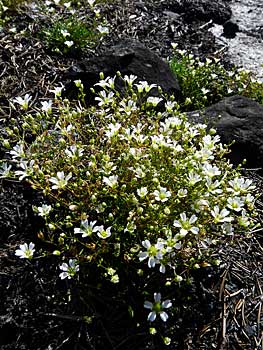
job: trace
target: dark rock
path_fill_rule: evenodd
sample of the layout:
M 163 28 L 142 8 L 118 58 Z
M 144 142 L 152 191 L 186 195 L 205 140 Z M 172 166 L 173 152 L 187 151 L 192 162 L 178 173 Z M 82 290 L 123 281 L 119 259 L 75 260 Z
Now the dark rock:
M 235 37 L 237 32 L 239 31 L 239 27 L 236 23 L 231 20 L 227 21 L 226 21 L 223 26 L 223 35 L 227 38 L 233 38 Z
M 132 74 L 138 77 L 138 81 L 143 80 L 161 86 L 164 92 L 169 94 L 173 94 L 178 98 L 180 95 L 180 90 L 179 85 L 175 76 L 171 71 L 167 63 L 157 55 L 139 42 L 131 39 L 127 39 L 120 42 L 116 45 L 112 47 L 103 55 L 86 60 L 84 60 L 70 68 L 66 73 L 65 78 L 71 80 L 67 90 L 69 93 L 74 84 L 73 81 L 79 79 L 81 80 L 85 88 L 86 93 L 88 93 L 90 88 L 98 81 L 100 72 L 104 73 L 105 77 L 115 75 L 117 71 L 120 71 L 123 76 Z M 123 89 L 119 80 L 116 84 L 118 90 Z M 158 93 L 156 88 L 155 92 L 152 89 L 151 94 L 155 95 Z
M 218 24 L 222 24 L 230 19 L 232 12 L 229 4 L 222 0 L 183 0 L 181 1 L 171 1 L 169 8 L 172 11 L 184 14 L 184 18 L 189 22 L 198 21 L 205 21 L 207 22 L 211 20 Z
M 203 122 L 207 123 L 209 128 L 213 126 L 221 137 L 221 143 L 228 144 L 235 140 L 235 143 L 230 147 L 231 151 L 229 158 L 234 165 L 237 165 L 241 163 L 243 159 L 247 159 L 246 168 L 259 168 L 263 167 L 263 106 L 252 100 L 242 96 L 236 95 L 225 98 L 219 102 L 209 107 L 202 112 L 192 112 L 188 113 L 189 120 L 195 122 Z

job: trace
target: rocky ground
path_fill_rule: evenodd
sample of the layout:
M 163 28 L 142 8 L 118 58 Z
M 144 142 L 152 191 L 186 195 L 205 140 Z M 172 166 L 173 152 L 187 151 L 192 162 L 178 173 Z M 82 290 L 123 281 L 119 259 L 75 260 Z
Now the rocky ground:
M 41 195 L 30 190 L 26 185 L 1 181 L 0 188 L 0 287 L 1 292 L 0 319 L 0 348 L 4 350 L 24 349 L 29 350 L 84 349 L 162 349 L 163 345 L 156 340 L 150 341 L 146 328 L 139 332 L 132 319 L 128 318 L 124 308 L 117 308 L 114 298 L 108 299 L 96 290 L 90 292 L 97 306 L 96 312 L 98 320 L 91 325 L 82 318 L 90 312 L 80 301 L 82 293 L 86 292 L 85 286 L 80 287 L 71 283 L 65 285 L 58 281 L 52 259 L 30 263 L 19 260 L 13 255 L 15 250 L 22 241 L 36 241 L 36 235 L 44 223 L 37 221 L 32 210 L 32 204 L 37 204 L 41 200 Z M 50 53 L 36 37 L 19 34 L 21 30 L 30 27 L 32 34 L 38 30 L 37 13 L 32 4 L 11 14 L 11 20 L 0 33 L 0 117 L 3 125 L 10 115 L 9 99 L 27 92 L 31 94 L 37 99 L 48 95 L 48 87 L 57 82 L 63 81 L 67 69 L 81 59 L 103 53 L 121 38 L 136 38 L 165 59 L 172 54 L 171 43 L 176 42 L 179 48 L 189 50 L 200 57 L 214 55 L 223 59 L 226 65 L 232 64 L 227 53 L 226 43 L 216 39 L 210 29 L 212 24 L 222 25 L 231 18 L 231 7 L 237 5 L 239 1 L 172 0 L 142 1 L 117 0 L 101 5 L 101 11 L 111 26 L 111 32 L 95 52 L 86 52 L 77 57 L 66 57 Z M 222 248 L 219 253 L 223 264 L 220 269 L 193 275 L 193 285 L 187 290 L 176 291 L 190 296 L 185 309 L 178 304 L 178 321 L 174 328 L 175 342 L 168 348 L 182 350 L 240 349 L 259 350 L 263 348 L 262 309 L 262 232 L 258 231 L 244 239 Z M 260 194 L 263 188 L 261 178 L 253 171 L 247 171 L 248 176 L 255 178 Z M 68 300 L 67 290 L 74 291 L 72 301 Z M 259 212 L 263 211 L 260 197 L 258 203 Z M 109 290 L 109 296 L 114 294 L 114 290 Z M 131 298 L 135 292 L 131 290 Z

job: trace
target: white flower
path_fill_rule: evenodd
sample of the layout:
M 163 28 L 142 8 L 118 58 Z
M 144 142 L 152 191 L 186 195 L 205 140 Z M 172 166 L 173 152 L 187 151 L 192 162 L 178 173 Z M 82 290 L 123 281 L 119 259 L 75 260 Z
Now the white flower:
M 110 138 L 115 136 L 119 133 L 118 132 L 122 125 L 119 123 L 114 123 L 116 124 L 110 123 L 108 126 L 108 128 L 105 133 L 108 138 Z
M 246 213 L 247 215 L 246 210 L 243 209 L 241 213 L 241 215 L 242 216 L 238 217 L 238 224 L 243 227 L 245 228 L 249 227 L 251 223 L 250 218 L 246 215 Z
M 186 197 L 188 192 L 187 189 L 179 189 L 177 193 L 177 194 L 179 198 L 183 198 Z
M 99 227 L 95 225 L 97 221 L 90 221 L 90 222 L 86 219 L 81 221 L 81 224 L 80 228 L 74 228 L 74 233 L 76 234 L 81 233 L 83 238 L 92 235 L 92 233 L 98 232 Z
M 5 162 L 4 161 L 1 165 L 0 170 L 0 178 L 6 178 L 10 176 L 11 174 L 11 172 L 12 166 Z
M 16 170 L 14 175 L 19 177 L 19 181 L 21 181 L 25 178 L 29 176 L 32 176 L 34 172 L 33 166 L 35 161 L 34 160 L 30 160 L 29 164 L 27 161 L 21 161 L 19 165 L 19 167 L 23 170 Z
M 201 88 L 202 93 L 205 95 L 210 91 L 209 89 Z
M 72 176 L 72 173 L 70 173 L 65 177 L 64 171 L 60 171 L 62 172 L 57 172 L 57 177 L 52 177 L 48 180 L 52 183 L 53 183 L 52 189 L 61 189 L 65 188 Z
M 71 2 L 66 2 L 63 4 L 66 8 L 70 8 L 71 6 Z
M 221 182 L 217 180 L 213 182 L 211 178 L 207 178 L 206 181 L 206 185 L 208 192 L 212 193 L 213 194 L 220 194 L 224 191 L 219 187 L 221 184 Z
M 207 135 L 202 138 L 202 142 L 201 146 L 202 146 L 209 149 L 214 149 L 216 142 L 217 144 L 220 140 L 220 136 L 219 135 L 215 135 L 213 138 L 211 135 Z
M 197 182 L 201 181 L 201 179 L 202 179 L 200 175 L 191 170 L 188 174 L 187 177 L 188 182 L 190 186 L 194 186 Z
M 93 7 L 93 6 L 96 1 L 97 0 L 87 0 L 89 5 L 92 7 Z
M 44 204 L 40 207 L 37 207 L 38 213 L 39 216 L 46 217 L 48 216 L 52 209 L 52 207 L 53 206 Z
M 234 231 L 234 229 L 231 223 L 229 222 L 225 222 L 221 225 L 222 231 L 223 233 L 227 235 L 233 235 Z
M 27 243 L 20 245 L 19 246 L 20 249 L 18 249 L 15 251 L 15 255 L 21 258 L 32 259 L 35 251 L 34 246 L 35 248 L 35 244 L 31 242 L 29 245 L 29 247 Z
M 104 90 L 100 92 L 99 91 L 99 96 L 95 97 L 95 101 L 96 99 L 99 103 L 98 102 L 98 106 L 102 106 L 107 105 L 114 101 L 113 96 L 114 98 L 114 92 L 110 91 L 107 95 Z
M 168 318 L 168 314 L 164 311 L 162 310 L 165 309 L 169 308 L 172 306 L 172 302 L 170 300 L 166 300 L 162 302 L 161 301 L 161 294 L 159 293 L 154 293 L 154 303 L 147 301 L 144 302 L 144 308 L 150 309 L 151 311 L 148 315 L 148 321 L 153 322 L 156 318 L 157 315 L 159 315 L 163 322 L 166 322 Z
M 65 37 L 66 38 L 68 36 L 70 36 L 70 33 L 66 30 L 61 29 L 60 31 L 64 38 Z
M 33 97 L 28 94 L 26 94 L 23 98 L 21 97 L 20 96 L 13 99 L 13 102 L 17 103 L 25 110 L 29 109 L 28 108 L 29 102 L 32 98 Z
M 128 115 L 128 116 L 131 115 L 132 112 L 137 110 L 136 102 L 130 99 L 129 99 L 127 103 L 123 100 L 120 102 L 121 109 L 120 107 L 119 111 L 122 111 Z M 131 129 L 127 129 L 125 130 L 129 130 Z
M 164 99 L 152 96 L 149 96 L 147 99 L 147 101 L 148 103 L 153 105 L 155 107 Z
M 158 86 L 155 84 L 151 84 L 149 85 L 147 81 L 139 81 L 139 84 L 135 84 L 139 93 L 144 92 L 142 91 L 148 92 L 153 88 Z
M 25 156 L 24 148 L 24 144 L 22 143 L 18 143 L 20 144 L 15 145 L 11 151 L 9 152 L 12 156 L 13 159 L 18 158 L 24 158 Z
M 141 187 L 140 189 L 136 189 L 138 190 L 136 191 L 139 197 L 144 198 L 147 194 L 148 192 L 147 187 Z
M 63 43 L 69 48 L 73 46 L 74 45 L 74 41 L 70 40 L 68 40 Z
M 106 229 L 105 230 L 103 224 L 102 226 L 98 226 L 97 229 L 97 234 L 99 238 L 106 239 L 110 237 L 111 235 L 111 227 L 109 227 Z
M 84 87 L 80 79 L 76 80 L 74 80 L 74 83 L 77 88 L 84 88 Z
M 199 228 L 192 225 L 197 221 L 197 217 L 196 215 L 192 215 L 189 220 L 185 213 L 186 212 L 184 212 L 180 214 L 180 219 L 178 220 L 174 220 L 173 225 L 174 226 L 180 228 L 180 236 L 184 237 L 186 236 L 188 232 L 190 232 L 196 235 L 199 231 Z
M 244 206 L 244 202 L 238 197 L 231 197 L 227 199 L 227 206 L 228 208 L 238 212 L 241 211 L 243 206 Z
M 231 222 L 233 219 L 234 218 L 227 216 L 231 213 L 225 208 L 223 208 L 220 212 L 220 210 L 219 206 L 214 206 L 213 210 L 211 210 L 211 215 L 212 215 L 214 219 L 214 223 L 218 223 Z
M 155 267 L 156 264 L 159 264 L 160 260 L 163 256 L 163 251 L 164 245 L 162 241 L 158 241 L 155 245 L 151 245 L 150 241 L 148 240 L 144 240 L 146 241 L 142 241 L 142 246 L 147 249 L 146 250 L 145 252 L 140 252 L 138 256 L 140 261 L 142 261 L 148 258 L 148 267 L 151 268 Z
M 115 85 L 115 80 L 116 76 L 112 77 L 114 78 L 108 77 L 105 79 L 101 79 L 98 83 L 94 84 L 100 86 L 103 88 L 107 87 L 113 89 L 114 89 Z
M 230 188 L 227 188 L 227 191 L 230 192 L 234 192 L 235 195 L 244 194 L 248 192 L 249 190 L 253 190 L 255 187 L 256 186 L 252 185 L 252 180 L 248 179 L 245 180 L 244 178 L 240 177 L 241 178 L 237 177 L 232 180 L 229 181 Z
M 205 163 L 202 168 L 203 173 L 204 175 L 212 178 L 213 177 L 217 175 L 220 175 L 221 173 L 221 172 L 217 166 L 213 166 L 209 163 Z
M 64 89 L 64 85 L 62 83 L 61 86 L 56 87 L 55 86 L 53 90 L 48 90 L 53 93 L 54 93 L 55 97 L 60 97 L 63 89 Z
M 133 75 L 127 76 L 126 74 L 123 79 L 124 79 L 125 82 L 127 82 L 128 86 L 132 87 L 133 83 L 137 78 L 137 76 Z
M 105 177 L 104 175 L 103 180 L 103 182 L 108 186 L 113 188 L 114 187 L 118 184 L 118 175 L 111 175 L 113 176 Z
M 52 101 L 50 100 L 48 101 L 41 101 L 42 106 L 41 109 L 43 111 L 49 114 L 52 112 Z
M 177 107 L 177 103 L 174 101 L 167 101 L 165 104 L 165 106 L 167 113 L 172 113 L 175 108 Z
M 76 259 L 69 259 L 69 264 L 65 263 L 61 263 L 63 264 L 59 266 L 60 270 L 64 271 L 58 275 L 61 279 L 65 279 L 66 278 L 70 279 L 75 276 L 75 275 L 79 270 L 79 265 L 76 264 Z
M 84 149 L 83 148 L 79 148 L 75 145 L 71 145 L 70 147 L 65 150 L 65 154 L 70 158 L 77 158 L 82 156 L 84 151 Z
M 171 195 L 171 192 L 169 191 L 164 187 L 160 187 L 160 189 L 159 190 L 155 190 L 153 193 L 154 197 L 155 195 L 155 200 L 157 201 L 166 202 Z
M 97 29 L 101 34 L 106 35 L 104 34 L 109 34 L 109 27 L 100 25 L 99 26 L 98 24 Z

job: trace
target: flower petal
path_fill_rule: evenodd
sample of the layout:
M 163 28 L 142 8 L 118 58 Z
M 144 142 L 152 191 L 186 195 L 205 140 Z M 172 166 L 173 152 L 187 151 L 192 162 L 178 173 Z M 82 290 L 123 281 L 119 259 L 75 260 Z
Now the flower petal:
M 144 304 L 144 308 L 151 309 L 152 311 L 153 305 L 151 302 L 147 301 L 145 301 Z
M 147 319 L 149 320 L 147 321 L 153 322 L 156 318 L 156 313 L 157 312 L 153 311 L 151 312 L 150 312 Z
M 162 322 L 166 322 L 169 316 L 168 315 L 165 311 L 162 311 L 160 314 L 160 318 L 164 321 Z

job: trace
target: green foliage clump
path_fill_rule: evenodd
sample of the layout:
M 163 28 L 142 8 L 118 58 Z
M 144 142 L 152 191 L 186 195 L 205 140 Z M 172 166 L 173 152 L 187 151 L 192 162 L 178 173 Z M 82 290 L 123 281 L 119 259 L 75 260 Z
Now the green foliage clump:
M 100 24 L 101 23 L 96 17 L 91 21 L 87 22 L 81 19 L 74 15 L 72 15 L 65 19 L 60 17 L 54 20 L 49 27 L 42 30 L 40 35 L 43 39 L 49 49 L 50 49 L 54 52 L 68 54 L 68 53 L 77 52 L 84 48 L 94 49 L 103 35 L 107 33 L 108 31 L 107 27 Z M 105 30 L 103 33 L 103 27 Z
M 173 56 L 170 61 L 170 68 L 177 77 L 183 96 L 184 101 L 182 105 L 185 111 L 200 109 L 217 102 L 224 97 L 239 94 L 254 99 L 263 105 L 263 83 L 255 80 L 251 72 L 234 67 L 230 70 L 228 70 L 221 64 L 219 59 L 213 58 L 207 58 L 202 61 L 197 57 L 182 50 L 175 50 Z
M 157 85 L 138 80 L 135 76 L 104 78 L 96 85 L 102 89 L 95 98 L 96 106 L 87 107 L 80 102 L 83 98 L 83 84 L 79 81 L 75 81 L 80 90 L 80 100 L 75 103 L 61 98 L 62 87 L 56 87 L 53 91 L 55 99 L 42 102 L 42 106 L 32 106 L 34 113 L 21 113 L 19 125 L 14 119 L 11 128 L 6 128 L 2 143 L 8 150 L 8 157 L 1 164 L 1 177 L 26 181 L 35 189 L 42 191 L 47 201 L 34 210 L 45 220 L 46 228 L 39 236 L 50 250 L 42 251 L 43 255 L 57 255 L 59 275 L 61 279 L 82 277 L 79 283 L 95 283 L 103 289 L 106 283 L 118 284 L 121 303 L 129 285 L 152 301 L 144 301 L 144 308 L 148 310 L 148 322 L 154 322 L 158 315 L 165 323 L 173 314 L 173 290 L 180 281 L 187 278 L 191 270 L 220 263 L 216 253 L 218 247 L 246 234 L 254 225 L 255 210 L 252 181 L 243 177 L 224 157 L 229 150 L 220 143 L 220 139 L 213 129 L 208 132 L 205 124 L 190 125 L 185 115 L 179 112 L 178 105 L 173 97 L 157 97 L 150 95 Z M 35 246 L 32 242 L 21 246 L 16 252 L 19 257 L 34 259 Z M 12 101 L 13 108 L 17 106 L 24 111 L 28 110 L 31 97 L 27 95 Z M 125 94 L 120 94 L 115 88 L 115 79 L 120 80 L 126 87 Z M 161 101 L 164 105 L 164 112 L 158 112 L 156 107 Z M 170 299 L 162 301 L 161 294 Z

